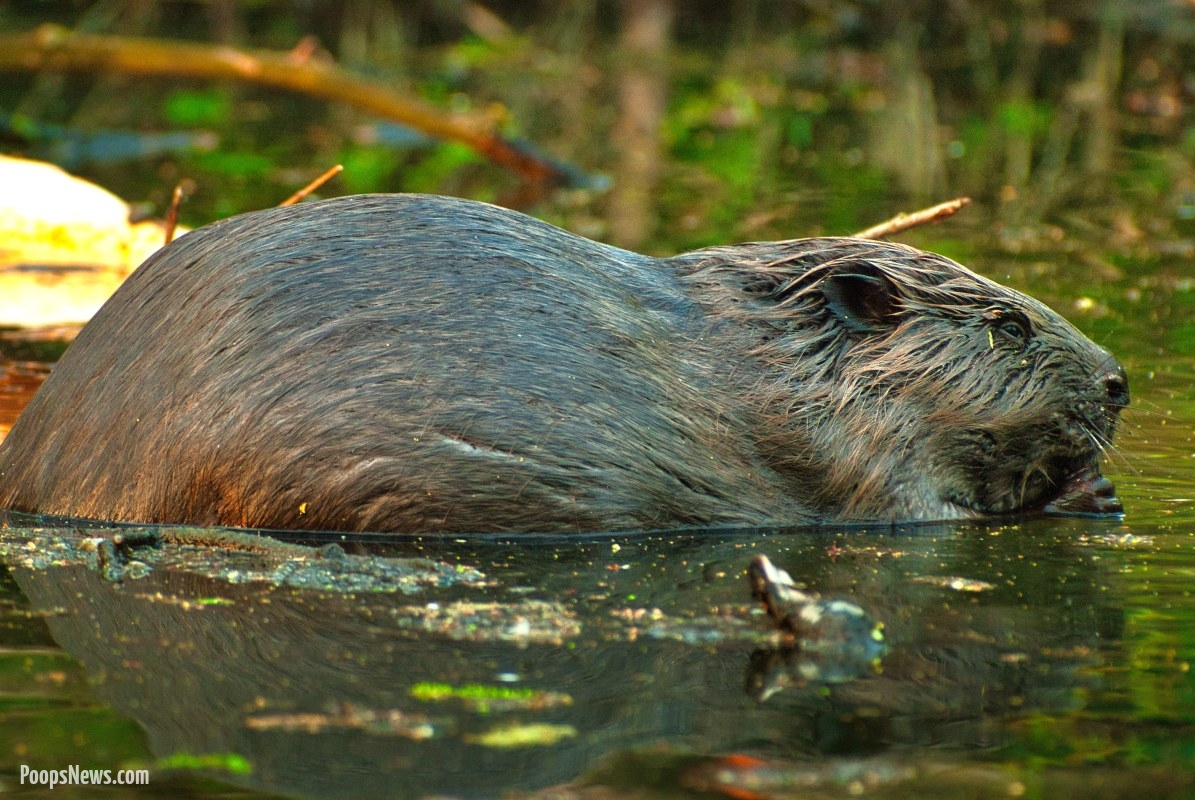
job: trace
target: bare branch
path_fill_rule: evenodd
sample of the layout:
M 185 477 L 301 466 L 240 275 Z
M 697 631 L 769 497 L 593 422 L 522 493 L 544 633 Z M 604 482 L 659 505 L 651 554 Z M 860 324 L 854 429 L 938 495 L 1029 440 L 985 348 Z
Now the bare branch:
M 279 206 L 289 206 L 298 203 L 344 169 L 343 165 L 337 164 L 323 173 L 304 187 L 279 204 Z
M 313 53 L 310 42 L 302 42 L 293 52 L 252 51 L 186 42 L 76 33 L 56 25 L 43 25 L 28 33 L 0 36 L 0 71 L 48 70 L 105 72 L 243 81 L 281 88 L 351 105 L 378 117 L 411 127 L 437 138 L 462 142 L 493 162 L 515 172 L 528 184 L 550 185 L 566 183 L 569 177 L 563 168 L 496 134 L 497 119 L 483 115 L 463 116 L 449 114 L 397 93 L 392 87 L 364 79 Z
M 179 210 L 184 192 L 183 184 L 177 184 L 172 193 L 172 197 L 164 225 L 164 245 L 171 243 L 175 235 L 178 219 Z
M 870 239 L 876 239 L 892 235 L 918 226 L 937 222 L 953 215 L 972 201 L 969 197 L 961 197 L 910 213 L 900 213 L 886 221 L 851 235 L 855 238 Z

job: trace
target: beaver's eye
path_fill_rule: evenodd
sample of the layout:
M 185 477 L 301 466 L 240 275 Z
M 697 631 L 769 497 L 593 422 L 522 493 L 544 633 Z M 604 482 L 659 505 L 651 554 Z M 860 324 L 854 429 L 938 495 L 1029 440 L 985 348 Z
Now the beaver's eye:
M 1023 346 L 1027 341 L 1029 337 L 1029 333 L 1025 324 L 1020 320 L 1006 317 L 1000 321 L 998 328 L 999 333 L 1010 342 L 1018 346 Z
M 988 336 L 994 347 L 994 335 L 998 334 L 1003 341 L 1017 348 L 1023 348 L 1028 342 L 1031 332 L 1028 320 L 1021 312 L 998 308 L 990 308 L 981 313 L 981 317 L 991 325 Z

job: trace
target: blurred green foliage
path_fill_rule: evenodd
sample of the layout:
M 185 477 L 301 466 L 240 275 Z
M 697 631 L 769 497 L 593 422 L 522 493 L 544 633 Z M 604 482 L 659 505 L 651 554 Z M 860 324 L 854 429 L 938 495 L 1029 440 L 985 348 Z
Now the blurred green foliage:
M 965 193 L 981 203 L 966 213 L 994 225 L 967 231 L 1018 251 L 1052 245 L 1051 225 L 1068 231 L 1077 208 L 1103 236 L 1086 244 L 1117 250 L 1147 248 L 1151 240 L 1195 238 L 1195 139 L 1186 100 L 1195 30 L 1181 7 L 1153 4 L 1124 13 L 1115 5 L 979 0 L 862 6 L 852 2 L 698 3 L 670 3 L 672 22 L 661 39 L 658 79 L 666 97 L 652 197 L 658 222 L 643 247 L 660 252 L 733 239 L 849 232 L 920 205 Z M 284 51 L 309 36 L 343 65 L 453 113 L 483 113 L 502 119 L 507 132 L 590 174 L 616 174 L 629 145 L 610 134 L 629 107 L 619 85 L 626 66 L 623 10 L 613 4 L 432 3 L 391 5 L 378 0 L 295 5 L 275 0 L 230 4 L 113 1 L 102 3 L 9 2 L 0 6 L 0 31 L 18 31 L 49 21 L 95 32 L 195 40 Z M 110 75 L 13 74 L 0 87 L 0 107 L 43 122 L 83 129 L 207 130 L 220 137 L 216 152 L 183 151 L 133 164 L 91 164 L 84 174 L 126 197 L 162 209 L 179 179 L 194 187 L 182 212 L 188 225 L 275 203 L 338 161 L 347 170 L 320 192 L 432 191 L 501 201 L 515 186 L 513 176 L 455 144 L 378 140 L 369 132 L 378 122 L 351 108 L 244 84 L 222 85 Z M 620 240 L 606 216 L 608 195 L 590 190 L 546 199 L 540 214 L 597 237 Z M 929 87 L 924 102 L 910 100 L 913 86 Z
M 184 127 L 196 127 L 203 126 L 224 127 L 233 122 L 233 102 L 230 92 L 225 88 L 219 87 L 214 89 L 200 90 L 181 89 L 171 92 L 166 98 L 163 109 L 163 117 L 173 125 Z

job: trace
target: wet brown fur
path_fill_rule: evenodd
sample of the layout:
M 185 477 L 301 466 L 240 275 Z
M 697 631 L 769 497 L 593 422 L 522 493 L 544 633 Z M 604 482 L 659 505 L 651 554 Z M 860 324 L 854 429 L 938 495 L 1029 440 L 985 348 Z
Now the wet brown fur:
M 778 243 L 750 261 L 738 246 L 703 252 L 686 282 L 705 293 L 706 305 L 761 333 L 751 355 L 769 369 L 748 395 L 769 416 L 772 436 L 758 445 L 771 466 L 810 490 L 808 503 L 838 519 L 919 518 L 942 517 L 1003 513 L 1039 506 L 1067 476 L 1057 471 L 1098 470 L 1098 456 L 1111 445 L 1119 409 L 1128 402 L 1127 381 L 1118 362 L 1038 301 L 988 280 L 943 257 L 895 244 L 846 239 L 820 239 Z M 825 312 L 824 280 L 853 272 L 886 282 L 892 304 L 871 331 L 853 330 Z M 951 504 L 937 506 L 942 497 L 907 492 L 905 483 L 932 475 L 941 485 L 954 486 Z M 1022 343 L 1001 332 L 1001 324 L 1025 325 L 1028 336 Z
M 398 531 L 559 531 L 959 518 L 1043 507 L 1075 474 L 1095 472 L 1128 396 L 1123 371 L 1113 358 L 1043 305 L 940 257 L 895 244 L 840 238 L 742 244 L 655 259 L 591 242 L 514 212 L 465 201 L 417 195 L 372 195 L 248 214 L 189 233 L 143 265 L 86 327 L 0 447 L 0 507 L 105 519 L 253 527 Z

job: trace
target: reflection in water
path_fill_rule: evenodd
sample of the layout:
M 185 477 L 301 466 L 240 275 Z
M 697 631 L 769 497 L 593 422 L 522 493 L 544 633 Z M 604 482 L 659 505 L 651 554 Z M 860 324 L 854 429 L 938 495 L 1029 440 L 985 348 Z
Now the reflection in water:
M 1101 697 L 1109 655 L 1119 656 L 1126 623 L 1116 548 L 1096 552 L 1078 541 L 1115 535 L 1116 524 L 1083 520 L 1037 520 L 1000 528 L 924 527 L 898 532 L 757 532 L 513 542 L 407 539 L 385 549 L 440 577 L 345 591 L 339 574 L 365 575 L 373 558 L 325 554 L 302 559 L 165 545 L 124 555 L 143 567 L 113 582 L 54 544 L 72 537 L 8 529 L 6 563 L 35 609 L 56 610 L 46 621 L 56 641 L 87 668 L 99 698 L 144 728 L 154 755 L 240 753 L 254 770 L 239 781 L 254 788 L 307 796 L 484 796 L 569 782 L 622 754 L 656 752 L 662 764 L 680 754 L 734 754 L 843 769 L 861 762 L 899 782 L 903 763 L 950 758 L 973 764 L 1023 738 L 1025 719 L 1066 718 Z M 878 669 L 838 684 L 809 679 L 798 652 L 784 651 L 750 596 L 745 569 L 762 552 L 825 597 L 848 597 L 884 623 L 890 649 Z M 432 570 L 428 557 L 475 568 L 469 581 L 440 580 L 457 570 Z M 773 681 L 766 702 L 757 701 L 760 680 Z M 700 774 L 687 767 L 678 773 L 690 787 Z M 825 788 L 831 797 L 850 793 L 844 784 Z M 312 587 L 311 575 L 326 575 L 326 588 Z
M 50 365 L 40 362 L 6 362 L 0 359 L 0 441 L 7 434 L 20 411 L 29 401 L 50 372 Z

